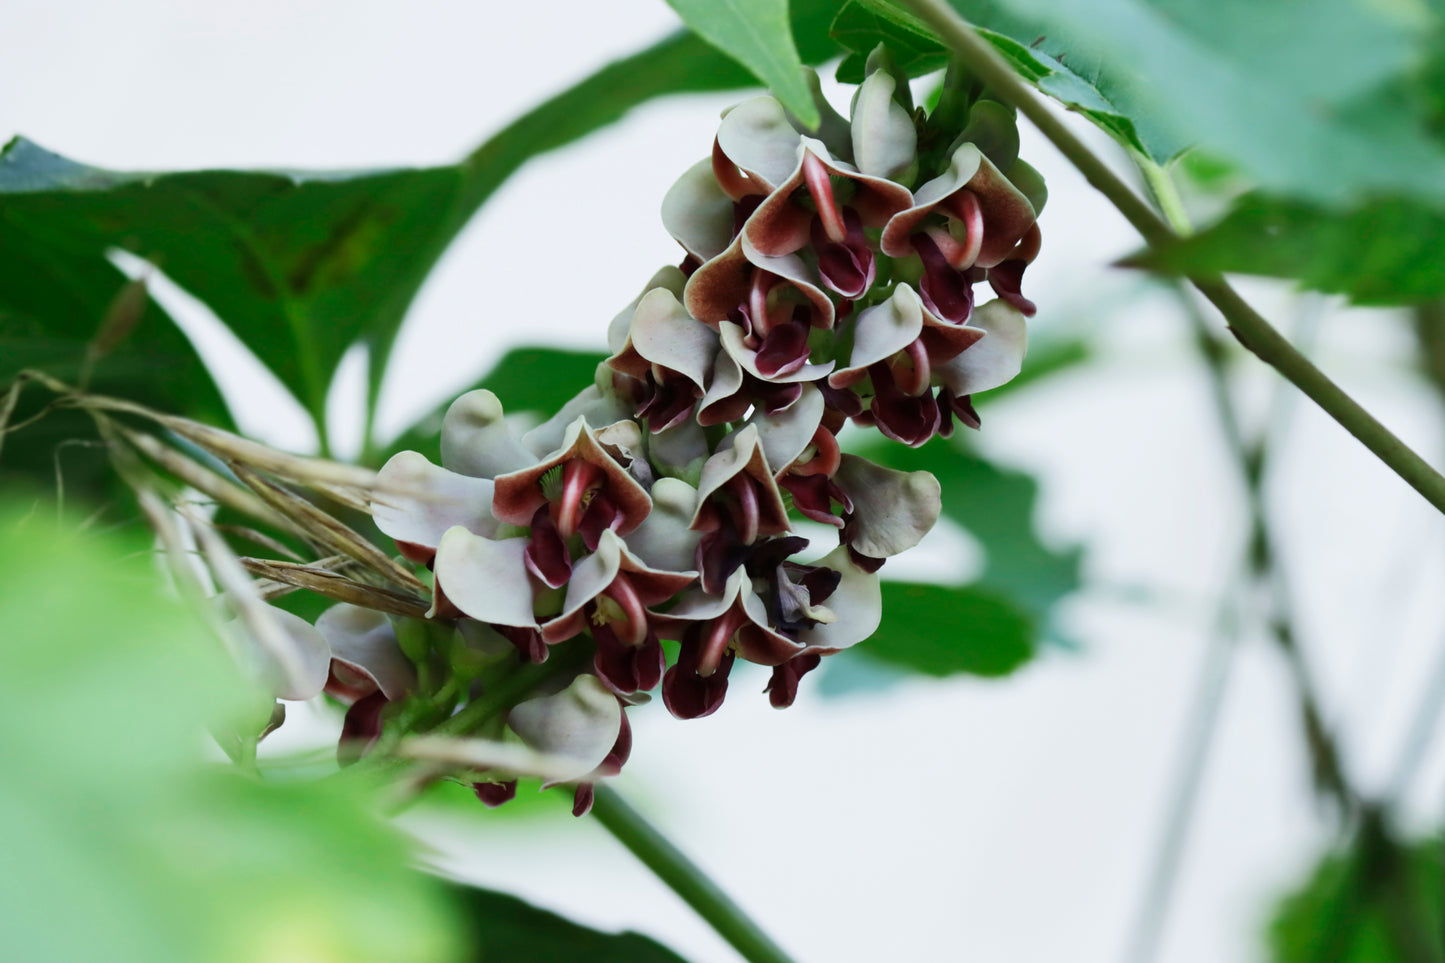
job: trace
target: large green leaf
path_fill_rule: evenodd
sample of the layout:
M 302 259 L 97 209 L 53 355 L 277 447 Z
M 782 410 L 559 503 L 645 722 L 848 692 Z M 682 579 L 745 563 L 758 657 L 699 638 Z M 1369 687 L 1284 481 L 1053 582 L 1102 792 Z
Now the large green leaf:
M 1252 0 L 1096 0 L 1061 5 L 1051 0 L 1009 0 L 1010 29 L 990 22 L 1000 6 L 986 0 L 952 0 L 961 14 L 1027 44 L 1041 37 L 1039 45 L 1101 91 L 1138 126 L 1146 122 L 1235 161 L 1267 190 L 1336 205 L 1369 193 L 1396 193 L 1445 202 L 1445 150 L 1430 134 L 1422 76 L 1416 70 L 1439 16 L 1404 4 L 1363 4 L 1350 0 L 1315 0 L 1309 3 L 1261 2 Z
M 1122 144 L 1163 163 L 1188 145 L 1176 129 L 1140 108 L 1129 85 L 1117 83 L 1114 74 L 1046 35 L 1038 34 L 1033 24 L 1013 16 L 990 2 L 970 2 L 970 18 L 1025 79 L 1066 106 L 1083 113 Z M 854 52 L 839 68 L 839 79 L 854 82 L 862 80 L 863 58 L 879 43 L 886 44 L 901 67 L 913 76 L 945 65 L 950 53 L 928 26 L 890 0 L 849 0 L 831 26 L 834 38 Z
M 202 757 L 204 726 L 259 725 L 272 705 L 244 686 L 203 624 L 161 591 L 146 539 L 85 538 L 56 522 L 53 507 L 0 502 L 0 723 L 7 735 L 0 748 L 0 853 L 0 925 L 7 959 L 34 961 L 106 960 L 112 963 L 196 960 L 238 963 L 269 958 L 436 963 L 461 959 L 460 928 L 438 885 L 411 868 L 411 845 L 375 815 L 376 794 L 351 778 L 333 778 L 318 784 L 269 784 Z
M 858 650 L 869 658 L 914 672 L 939 677 L 963 673 L 989 677 L 1006 675 L 1032 658 L 1036 633 L 1035 621 L 1016 604 L 995 592 L 971 586 L 957 587 L 884 581 L 883 586 L 884 619 L 878 631 Z
M 584 960 L 588 963 L 684 963 L 682 958 L 654 940 L 633 932 L 605 933 L 579 925 L 556 914 L 542 910 L 512 896 L 480 888 L 454 887 L 454 892 L 472 924 L 477 963 L 573 963 Z
M 669 4 L 697 34 L 744 65 L 773 92 L 780 102 L 806 125 L 815 126 L 821 119 L 802 71 L 802 63 L 790 29 L 787 0 L 668 0 Z
M 1368 201 L 1338 212 L 1313 204 L 1252 193 L 1237 200 L 1223 219 L 1204 231 L 1132 258 L 1126 263 L 1172 273 L 1246 273 L 1296 279 L 1308 287 L 1330 293 L 1342 293 L 1363 304 L 1405 304 L 1445 297 L 1445 205 L 1435 207 L 1402 197 Z
M 421 169 L 330 173 L 213 171 L 163 174 L 113 172 L 68 160 L 22 139 L 13 140 L 0 159 L 0 387 L 20 366 L 39 365 L 60 375 L 77 370 L 87 342 L 123 278 L 104 256 L 114 246 L 153 261 L 176 283 L 208 304 L 322 424 L 325 397 L 337 364 L 351 344 L 370 348 L 370 403 L 375 404 L 392 344 L 412 299 L 440 255 L 475 211 L 527 161 L 613 123 L 634 107 L 660 95 L 745 88 L 755 82 L 746 69 L 692 33 L 679 33 L 596 72 L 516 119 L 458 164 Z M 226 420 L 214 387 L 188 343 L 154 304 L 141 326 L 98 371 L 94 387 L 214 422 Z M 798 0 L 791 18 L 803 62 L 819 63 L 837 50 L 826 31 L 837 6 L 832 0 Z M 22 467 L 44 465 L 54 439 L 79 433 L 79 424 L 51 422 L 57 429 Z M 18 450 L 8 444 L 7 463 L 16 464 Z

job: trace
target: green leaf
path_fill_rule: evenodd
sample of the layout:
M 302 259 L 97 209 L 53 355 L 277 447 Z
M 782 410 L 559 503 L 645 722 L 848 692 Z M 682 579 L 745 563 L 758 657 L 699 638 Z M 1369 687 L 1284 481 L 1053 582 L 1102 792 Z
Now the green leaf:
M 1397 197 L 1366 202 L 1338 212 L 1313 204 L 1252 193 L 1237 200 L 1223 219 L 1204 231 L 1130 258 L 1124 263 L 1167 273 L 1242 273 L 1296 279 L 1304 285 L 1323 292 L 1344 294 L 1361 304 L 1407 304 L 1445 297 L 1445 206 L 1433 207 L 1413 199 Z
M 1393 841 L 1373 819 L 1347 848 L 1324 855 L 1300 889 L 1281 900 L 1269 929 L 1270 956 L 1277 963 L 1308 963 L 1325 959 L 1346 963 L 1380 963 L 1445 959 L 1445 884 L 1442 879 L 1441 841 L 1437 838 L 1408 843 Z
M 61 378 L 73 376 L 109 301 L 125 279 L 104 257 L 112 245 L 153 260 L 177 284 L 209 305 L 322 423 L 323 401 L 340 357 L 356 342 L 370 348 L 369 402 L 374 408 L 394 339 L 415 294 L 443 251 L 476 210 L 527 161 L 620 120 L 630 109 L 661 95 L 744 88 L 755 83 L 748 71 L 692 33 L 680 32 L 596 72 L 516 119 L 456 165 L 409 170 L 314 173 L 216 171 L 165 174 L 113 172 L 68 160 L 17 137 L 0 155 L 0 387 L 24 366 L 39 366 Z M 188 341 L 153 303 L 136 331 L 96 372 L 94 388 L 213 423 L 228 423 L 220 397 Z M 51 418 L 6 444 L 6 466 L 48 483 L 55 443 L 90 433 L 82 417 Z M 791 15 L 803 62 L 818 63 L 837 51 L 826 30 L 836 9 L 832 0 L 798 0 Z M 102 458 L 90 463 L 91 474 L 105 470 Z
M 1420 8 L 1339 0 L 1263 4 L 1250 0 L 1095 0 L 1065 5 L 1046 0 L 1009 0 L 1010 29 L 989 22 L 999 8 L 986 0 L 952 0 L 957 11 L 978 24 L 999 29 L 1025 45 L 1042 36 L 1040 47 L 1093 85 L 1140 130 L 1146 123 L 1177 141 L 1196 142 L 1233 161 L 1271 192 L 1337 205 L 1365 193 L 1391 193 L 1445 201 L 1445 149 L 1431 134 L 1418 63 L 1424 59 L 1434 21 Z
M 466 217 L 456 206 L 463 180 L 458 168 L 352 173 L 301 173 L 218 171 L 162 174 L 113 172 L 76 163 L 17 137 L 0 154 L 0 249 L 26 249 L 37 269 L 56 275 L 67 265 L 105 266 L 106 249 L 119 246 L 153 263 L 193 295 L 206 302 L 320 422 L 336 364 L 353 343 L 362 342 L 383 356 L 395 335 L 405 309 L 435 257 Z M 51 331 L 65 303 L 51 292 L 31 305 L 35 319 Z M 80 294 L 99 298 L 94 278 L 86 277 Z
M 1162 163 L 1189 145 L 1173 124 L 1155 118 L 1140 106 L 1135 89 L 1095 58 L 1081 57 L 1077 48 L 1066 45 L 1040 28 L 1037 21 L 1021 18 L 989 0 L 956 0 L 955 5 L 1012 64 L 1020 75 L 1048 95 L 1089 118 L 1125 146 L 1141 152 Z M 911 57 L 918 72 L 935 63 L 935 50 L 946 63 L 948 51 L 930 27 L 892 0 L 849 0 L 833 29 L 843 28 L 838 39 L 861 56 L 850 57 L 840 68 L 840 80 L 861 79 L 862 58 L 877 42 L 885 42 L 900 60 Z
M 0 724 L 7 734 L 0 756 L 7 777 L 0 781 L 0 923 L 7 958 L 34 961 L 106 960 L 121 963 L 192 959 L 234 963 L 260 959 L 359 960 L 436 963 L 460 958 L 460 928 L 437 883 L 412 870 L 412 845 L 375 815 L 378 793 L 349 777 L 291 786 L 265 782 L 202 757 L 205 726 L 258 728 L 272 702 L 246 686 L 203 624 L 160 589 L 147 539 L 84 536 L 56 521 L 53 506 L 0 502 L 0 702 Z
M 868 658 L 939 678 L 961 673 L 990 677 L 1008 674 L 1032 658 L 1036 629 L 1033 618 L 1001 594 L 972 586 L 958 587 L 883 581 L 883 620 L 879 630 L 856 650 Z
M 473 958 L 481 963 L 573 963 L 584 960 L 590 963 L 684 963 L 683 958 L 652 939 L 633 932 L 605 933 L 585 927 L 512 896 L 484 889 L 458 886 L 452 889 L 473 925 L 476 954 Z
M 1052 626 L 1053 606 L 1080 586 L 1080 548 L 1058 550 L 1046 545 L 1033 524 L 1038 485 L 1031 476 L 993 464 L 965 446 L 939 439 L 917 450 L 877 441 L 858 452 L 876 462 L 900 470 L 930 470 L 941 482 L 943 515 L 976 537 L 985 552 L 984 572 L 968 586 L 941 586 L 891 582 L 884 579 L 883 624 L 870 640 L 825 660 L 820 692 L 829 696 L 884 688 L 906 677 L 899 670 L 935 675 L 966 673 L 984 676 L 1006 675 L 1026 663 L 1042 644 L 1051 641 L 1067 644 Z
M 946 67 L 949 53 L 926 29 L 922 31 L 855 0 L 849 0 L 840 11 L 830 27 L 830 35 L 853 53 L 838 67 L 837 78 L 841 83 L 862 83 L 866 58 L 880 43 L 886 45 L 900 69 L 910 77 L 916 77 Z
M 975 586 L 996 592 L 1033 617 L 1040 632 L 1046 631 L 1051 610 L 1060 599 L 1080 587 L 1080 548 L 1059 550 L 1046 545 L 1036 529 L 1034 516 L 1039 483 L 1028 474 L 998 465 L 956 441 L 937 439 L 916 450 L 894 444 L 875 443 L 859 452 L 873 461 L 899 470 L 927 470 L 941 482 L 943 515 L 976 537 L 985 552 L 985 566 Z
M 668 0 L 669 4 L 694 32 L 744 65 L 769 88 L 781 103 L 807 127 L 816 127 L 821 118 L 802 70 L 802 62 L 794 42 L 788 15 L 788 0 Z

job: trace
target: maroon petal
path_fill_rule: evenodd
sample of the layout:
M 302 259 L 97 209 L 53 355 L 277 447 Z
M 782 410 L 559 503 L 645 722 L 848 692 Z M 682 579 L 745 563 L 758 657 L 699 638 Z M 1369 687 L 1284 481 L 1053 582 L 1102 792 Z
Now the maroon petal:
M 594 626 L 593 634 L 597 644 L 594 666 L 598 678 L 615 693 L 625 695 L 654 688 L 661 681 L 666 664 L 665 655 L 656 635 L 650 632 L 641 647 L 628 645 L 620 640 L 607 624 Z
M 574 801 L 572 811 L 574 817 L 581 817 L 590 812 L 594 801 L 594 792 L 593 783 L 588 782 L 578 784 L 574 792 Z
M 974 302 L 971 285 L 966 274 L 950 266 L 932 238 L 922 233 L 912 236 L 912 246 L 923 262 L 924 273 L 920 283 L 920 293 L 926 308 L 940 318 L 957 325 L 966 324 L 972 314 Z
M 1026 316 L 1031 317 L 1036 314 L 1037 308 L 1033 302 L 1023 296 L 1021 292 L 1022 277 L 1028 262 L 1020 259 L 1012 259 L 1003 262 L 988 270 L 987 279 L 990 285 L 998 295 Z
M 766 377 L 785 376 L 797 371 L 808 362 L 809 354 L 808 336 L 810 328 L 805 321 L 791 320 L 771 328 L 758 349 L 756 362 L 758 370 Z
M 475 794 L 482 803 L 489 808 L 495 808 L 515 798 L 518 784 L 516 780 L 499 783 L 483 782 L 475 782 L 472 787 Z
M 877 364 L 869 369 L 875 391 L 870 410 L 880 431 L 887 437 L 912 447 L 918 447 L 934 436 L 941 427 L 942 417 L 937 402 L 930 390 L 917 397 L 906 395 L 897 388 L 887 364 Z
M 491 627 L 510 642 L 516 648 L 522 659 L 530 663 L 539 664 L 546 661 L 549 653 L 547 645 L 540 630 L 535 628 L 519 627 L 500 625 L 492 625 Z
M 548 506 L 543 504 L 534 515 L 528 543 L 524 552 L 524 560 L 528 570 L 550 588 L 557 588 L 565 584 L 570 577 L 572 568 L 571 558 L 565 542 L 552 519 Z
M 695 719 L 710 715 L 721 706 L 727 690 L 728 676 L 735 658 L 731 651 L 724 654 L 715 672 L 706 677 L 699 676 L 697 670 L 701 647 L 700 641 L 684 642 L 677 662 L 664 676 L 662 691 L 664 703 L 671 714 L 680 719 Z
M 343 764 L 353 761 L 370 749 L 380 737 L 383 728 L 382 713 L 389 701 L 382 692 L 378 691 L 359 700 L 349 708 L 344 718 L 338 749 L 338 758 Z
M 861 297 L 872 285 L 876 275 L 876 265 L 872 249 L 863 231 L 863 226 L 856 212 L 851 208 L 845 208 L 844 212 L 847 234 L 843 242 L 838 243 L 829 239 L 823 229 L 820 219 L 813 222 L 812 241 L 818 260 L 819 274 L 826 285 L 844 298 L 853 299 Z
M 806 517 L 815 521 L 841 528 L 844 523 L 840 515 L 833 512 L 832 505 L 834 501 L 841 503 L 846 511 L 851 507 L 846 495 L 830 477 L 822 474 L 804 475 L 788 474 L 778 479 L 778 485 L 793 494 L 794 507 Z
M 770 681 L 765 691 L 769 696 L 770 704 L 775 708 L 785 708 L 791 706 L 795 700 L 800 679 L 805 674 L 818 666 L 821 661 L 821 655 L 816 652 L 805 652 L 774 668 Z

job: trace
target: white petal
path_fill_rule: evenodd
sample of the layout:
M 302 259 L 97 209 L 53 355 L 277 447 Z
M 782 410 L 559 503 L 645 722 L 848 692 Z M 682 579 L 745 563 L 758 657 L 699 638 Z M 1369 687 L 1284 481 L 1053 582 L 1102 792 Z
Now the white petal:
M 808 448 L 821 421 L 826 403 L 822 394 L 813 384 L 804 384 L 799 398 L 789 406 L 771 414 L 764 413 L 760 410 L 753 415 L 748 424 L 756 427 L 769 466 L 776 472 L 782 472 Z M 719 447 L 731 447 L 731 434 L 721 442 Z
M 513 708 L 508 717 L 508 725 L 528 746 L 557 760 L 565 759 L 572 764 L 570 771 L 563 773 L 554 782 L 569 782 L 582 779 L 594 771 L 608 755 L 617 740 L 622 725 L 622 709 L 616 698 L 593 674 L 578 675 L 569 687 L 558 693 L 526 701 Z
M 938 480 L 927 471 L 904 472 L 884 467 L 857 456 L 844 454 L 834 480 L 850 496 L 854 507 L 848 526 L 852 547 L 861 554 L 876 558 L 888 558 L 916 545 L 935 525 L 941 509 L 941 490 Z
M 681 479 L 663 477 L 656 482 L 649 493 L 653 503 L 653 510 L 638 528 L 624 538 L 628 549 L 651 568 L 675 572 L 695 572 L 695 552 L 702 533 L 693 531 L 690 527 L 698 502 L 698 491 Z
M 484 388 L 464 393 L 450 405 L 443 420 L 441 435 L 441 454 L 443 466 L 452 471 L 478 478 L 491 478 L 535 464 L 536 457 L 523 446 L 506 421 L 501 403 L 493 392 Z
M 799 148 L 803 137 L 791 127 L 782 106 L 773 97 L 761 96 L 743 102 L 732 109 L 723 118 L 717 134 L 718 142 L 726 156 L 745 171 L 761 178 L 770 190 L 788 180 L 799 161 Z
M 814 564 L 840 571 L 842 577 L 836 591 L 822 603 L 837 616 L 834 621 L 800 631 L 797 640 L 811 648 L 841 649 L 848 647 L 871 636 L 881 622 L 882 610 L 881 586 L 877 574 L 864 572 L 850 560 L 846 546 L 840 546 Z
M 522 444 L 537 456 L 539 460 L 563 447 L 567 430 L 579 417 L 584 418 L 589 426 L 605 426 L 630 417 L 632 413 L 629 407 L 609 393 L 604 394 L 595 384 L 584 389 L 565 404 L 555 415 L 522 436 Z
M 878 70 L 871 74 L 859 88 L 853 108 L 852 137 L 854 160 L 860 172 L 877 177 L 891 177 L 907 168 L 914 160 L 918 136 L 909 114 L 893 97 L 896 87 L 896 79 L 886 71 Z
M 918 295 L 907 284 L 899 284 L 887 301 L 861 311 L 856 323 L 853 345 L 846 372 L 857 372 L 902 350 L 919 337 L 923 327 L 923 307 Z
M 491 480 L 456 473 L 434 465 L 418 452 L 404 451 L 392 457 L 378 473 L 376 491 L 372 503 L 373 517 L 379 529 L 393 539 L 431 548 L 437 546 L 446 530 L 460 525 L 477 535 L 495 536 L 499 524 L 492 514 L 494 486 Z
M 733 224 L 733 201 L 719 186 L 713 172 L 712 162 L 710 158 L 695 164 L 669 189 L 662 202 L 661 216 L 665 229 L 689 252 L 704 262 L 725 250 L 731 241 Z
M 661 288 L 671 291 L 677 298 L 681 299 L 686 282 L 686 277 L 677 266 L 669 265 L 658 270 L 636 297 L 612 319 L 608 326 L 607 339 L 610 353 L 616 354 L 622 350 L 625 345 L 633 314 L 642 297 L 654 289 Z
M 400 649 L 390 621 L 385 614 L 348 603 L 338 603 L 322 613 L 315 626 L 329 643 L 332 657 L 360 671 L 375 681 L 388 700 L 400 699 L 416 687 L 415 670 Z
M 277 698 L 298 701 L 312 698 L 321 692 L 329 675 L 331 653 L 326 638 L 315 626 L 296 615 L 269 604 L 242 611 L 242 618 L 226 624 L 243 651 L 250 653 L 264 678 L 270 682 Z
M 495 540 L 478 536 L 459 526 L 445 533 L 438 546 L 434 568 L 437 579 L 448 599 L 467 615 L 480 621 L 509 626 L 535 627 L 537 623 L 533 609 L 533 588 L 526 569 L 523 555 L 528 541 L 525 537 Z
M 1027 329 L 1024 315 L 1004 300 L 996 299 L 975 310 L 969 326 L 985 329 L 985 336 L 948 362 L 935 370 L 935 376 L 956 395 L 962 396 L 991 389 L 1006 383 L 1020 373 L 1027 346 Z
M 673 293 L 665 289 L 655 289 L 643 297 L 632 320 L 630 336 L 634 349 L 648 361 L 676 371 L 687 377 L 699 388 L 704 388 L 719 346 L 717 333 L 706 325 L 692 318 Z

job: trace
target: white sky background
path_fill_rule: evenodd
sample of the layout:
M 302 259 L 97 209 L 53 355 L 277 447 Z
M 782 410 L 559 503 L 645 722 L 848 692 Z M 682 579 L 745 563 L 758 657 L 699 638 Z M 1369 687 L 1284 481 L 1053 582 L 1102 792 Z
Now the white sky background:
M 1119 217 L 1026 128 L 1023 152 L 1049 179 L 1044 251 L 1025 288 L 1041 308 L 1036 326 L 1098 333 L 1102 360 L 1003 404 L 981 399 L 986 450 L 1043 477 L 1042 524 L 1053 540 L 1086 543 L 1088 590 L 1063 613 L 1081 653 L 1051 653 L 1007 681 L 912 682 L 881 696 L 822 701 L 807 679 L 797 706 L 778 714 L 758 692 L 765 678 L 739 673 L 723 711 L 705 721 L 675 722 L 658 706 L 633 714 L 637 744 L 623 786 L 800 960 L 1119 961 L 1163 819 L 1172 763 L 1219 594 L 1240 555 L 1240 494 L 1177 311 L 1166 296 L 1135 296 L 1136 279 L 1107 265 L 1137 243 Z M 668 30 L 676 21 L 661 1 L 488 3 L 200 3 L 7 0 L 0 20 L 0 138 L 19 132 L 63 154 L 108 167 L 166 169 L 215 166 L 367 167 L 451 161 L 528 106 Z M 532 163 L 494 199 L 447 256 L 416 304 L 385 391 L 383 433 L 464 388 L 513 342 L 601 346 L 607 321 L 676 250 L 656 210 L 670 182 L 707 150 L 724 96 L 656 103 L 578 146 Z M 1438 515 L 1305 401 L 1294 407 L 1271 490 L 1305 640 L 1330 716 L 1344 728 L 1347 763 L 1363 786 L 1382 785 L 1445 631 L 1445 527 Z M 1188 962 L 1256 959 L 1264 903 L 1308 863 L 1325 837 L 1310 797 L 1288 680 L 1278 659 L 1251 630 L 1238 657 L 1160 960 Z M 414 820 L 411 827 L 448 853 L 447 868 L 603 928 L 633 927 L 659 936 L 695 963 L 736 959 L 708 929 L 590 821 L 491 825 L 480 807 L 474 820 Z M 1369 408 L 1439 465 L 1445 428 L 1430 397 L 1403 371 L 1410 341 L 1396 316 L 1326 306 L 1316 358 Z M 305 418 L 214 338 L 227 368 L 226 386 L 247 400 L 241 422 L 267 441 L 306 445 Z M 1413 788 L 1413 825 L 1442 813 L 1445 746 L 1438 746 Z M 1268 315 L 1287 325 L 1300 303 L 1278 287 L 1254 283 L 1244 289 Z M 1247 360 L 1243 391 L 1253 412 L 1264 411 L 1275 381 Z M 890 565 L 885 575 L 949 565 L 958 541 L 941 538 L 926 561 Z M 356 370 L 334 393 L 340 412 L 360 399 Z M 337 418 L 343 452 L 355 419 Z

